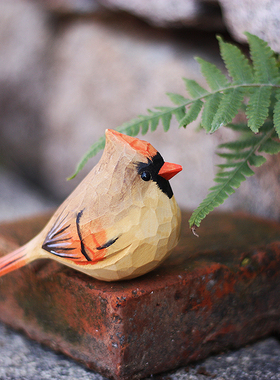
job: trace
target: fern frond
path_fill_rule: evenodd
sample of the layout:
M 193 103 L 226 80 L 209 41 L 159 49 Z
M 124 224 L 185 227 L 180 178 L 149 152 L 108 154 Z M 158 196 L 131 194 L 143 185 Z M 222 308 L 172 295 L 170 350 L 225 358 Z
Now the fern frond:
M 262 139 L 262 135 L 254 135 L 246 133 L 247 134 L 244 134 L 243 138 L 238 139 L 238 140 L 225 143 L 219 145 L 219 149 L 224 148 L 231 150 L 233 150 L 237 152 L 242 151 L 246 148 L 248 148 L 254 146 L 258 141 Z
M 213 120 L 219 107 L 223 94 L 219 92 L 218 92 L 207 98 L 204 104 L 204 108 L 202 114 L 202 122 L 201 120 L 202 127 L 207 131 L 205 132 L 210 132 L 212 128 L 212 126 Z
M 255 82 L 267 84 L 269 83 L 274 84 L 279 84 L 279 72 L 273 50 L 269 47 L 267 43 L 258 37 L 247 32 L 244 33 L 247 37 L 250 49 L 250 53 L 254 66 L 255 78 Z
M 234 124 L 230 123 L 224 126 L 227 128 L 229 128 L 233 130 L 233 131 L 242 132 L 249 132 L 247 131 L 251 132 L 248 129 L 248 125 L 244 123 L 240 123 Z
M 200 66 L 201 71 L 207 82 L 212 91 L 217 91 L 221 90 L 225 88 L 229 85 L 229 83 L 226 77 L 221 71 L 221 70 L 211 63 L 206 61 L 201 58 L 197 57 L 196 59 Z
M 204 96 L 208 94 L 208 91 L 201 87 L 195 80 L 191 80 L 186 78 L 183 78 L 184 82 L 185 82 L 186 88 L 188 92 L 193 99 L 199 98 L 203 98 Z
M 276 98 L 276 102 L 274 108 L 273 115 L 273 119 L 275 127 L 275 129 L 277 133 L 279 138 L 280 138 L 280 90 L 278 89 L 277 88 L 275 96 Z
M 171 118 L 172 118 L 172 113 L 173 109 L 170 107 L 157 107 L 155 108 L 163 112 L 162 113 L 160 117 L 161 121 L 162 121 L 163 129 L 166 133 L 169 130 Z
M 238 112 L 244 97 L 244 88 L 235 87 L 237 88 L 232 88 L 224 91 L 223 95 L 218 108 L 212 122 L 210 132 L 213 133 L 219 128 L 231 122 Z
M 280 145 L 279 141 L 276 141 L 271 139 L 267 141 L 266 141 L 259 150 L 261 152 L 267 153 L 270 154 L 276 154 L 280 152 Z
M 273 139 L 275 132 L 273 126 L 271 126 L 270 130 L 261 130 L 259 135 L 254 135 L 243 140 L 243 142 L 239 140 L 219 145 L 219 148 L 226 148 L 229 152 L 217 154 L 227 160 L 225 164 L 218 165 L 219 170 L 214 180 L 217 184 L 209 189 L 210 191 L 206 197 L 190 217 L 189 224 L 192 229 L 199 226 L 202 220 L 212 211 L 226 200 L 228 196 L 234 193 L 235 191 L 247 177 L 253 175 L 254 173 L 250 166 L 259 167 L 267 160 L 260 154 L 261 151 L 265 151 L 265 147 L 269 144 L 274 145 L 275 141 Z M 280 151 L 280 144 L 277 143 L 278 148 Z M 269 154 L 273 154 L 272 149 L 271 149 Z
M 221 37 L 217 37 L 219 44 L 222 57 L 224 61 L 229 74 L 232 78 L 234 84 L 253 83 L 254 81 L 253 72 L 248 60 L 241 52 L 237 47 L 231 44 L 224 42 Z
M 189 100 L 187 99 L 181 95 L 179 94 L 173 93 L 169 93 L 170 92 L 166 93 L 166 94 L 174 104 L 179 105 L 183 105 Z
M 179 127 L 185 127 L 192 122 L 197 119 L 203 105 L 203 103 L 201 100 L 197 100 L 192 104 L 187 113 L 181 120 L 179 124 Z
M 69 180 L 73 179 L 84 167 L 90 158 L 94 157 L 100 150 L 104 149 L 105 145 L 105 137 L 103 136 L 101 137 L 100 137 L 98 141 L 92 145 L 90 149 L 82 158 L 78 164 L 75 171 L 72 175 L 67 178 Z
M 263 124 L 268 117 L 270 102 L 271 91 L 271 87 L 262 87 L 251 88 L 251 94 L 249 102 L 246 110 L 246 114 L 248 118 L 248 125 L 251 130 L 255 133 L 257 133 L 259 129 Z
M 248 161 L 250 165 L 257 167 L 259 167 L 265 163 L 266 162 L 266 158 L 260 155 L 252 154 Z

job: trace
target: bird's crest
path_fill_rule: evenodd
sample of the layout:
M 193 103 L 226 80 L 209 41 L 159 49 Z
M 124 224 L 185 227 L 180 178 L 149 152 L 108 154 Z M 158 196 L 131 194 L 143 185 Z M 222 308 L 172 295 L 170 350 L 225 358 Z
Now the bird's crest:
M 131 148 L 137 151 L 144 156 L 149 158 L 153 157 L 157 154 L 157 150 L 149 143 L 143 140 L 141 140 L 137 138 L 126 135 L 111 129 L 107 129 L 106 132 L 106 138 L 110 139 L 114 136 L 119 142 L 123 142 L 128 144 L 132 147 Z

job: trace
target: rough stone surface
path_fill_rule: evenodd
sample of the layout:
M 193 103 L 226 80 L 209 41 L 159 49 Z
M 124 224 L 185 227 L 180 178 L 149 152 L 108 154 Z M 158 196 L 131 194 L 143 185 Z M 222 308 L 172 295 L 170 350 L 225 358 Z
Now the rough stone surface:
M 237 0 L 233 1 L 229 0 L 219 0 L 223 11 L 224 20 L 230 32 L 237 41 L 246 42 L 246 37 L 244 34 L 245 31 L 252 33 L 267 41 L 272 48 L 279 53 L 280 51 L 279 33 L 280 21 L 280 2 L 277 0 Z
M 118 9 L 125 10 L 149 21 L 150 22 L 159 26 L 165 26 L 173 24 L 180 23 L 180 25 L 194 23 L 201 13 L 201 1 L 191 0 L 172 2 L 164 0 L 143 0 L 145 1 L 134 0 L 127 2 L 124 0 L 106 0 L 102 2 L 113 9 Z
M 17 174 L 0 167 L 0 222 L 4 221 L 13 220 L 33 215 L 40 212 L 45 212 L 49 210 L 54 210 L 57 204 L 42 194 L 43 193 L 33 186 Z
M 38 183 L 38 178 L 40 174 L 40 164 L 42 157 L 41 152 L 44 134 L 43 128 L 44 124 L 44 108 L 46 97 L 46 80 L 45 75 L 48 64 L 48 48 L 50 33 L 47 32 L 47 14 L 39 7 L 28 1 L 11 0 L 11 1 L 0 1 L 0 113 L 1 117 L 0 140 L 1 162 L 3 161 L 27 175 Z
M 147 377 L 145 380 L 207 380 L 211 379 L 220 380 L 280 380 L 280 342 L 275 338 L 271 337 L 240 349 L 236 351 L 232 351 L 222 354 L 212 356 L 203 361 L 198 362 L 171 372 Z M 105 380 L 108 379 L 95 372 L 91 371 L 69 359 L 63 355 L 55 353 L 44 346 L 32 341 L 0 324 L 0 376 L 1 380 L 23 379 L 34 380 L 48 380 L 52 379 L 61 380 L 71 380 L 75 379 L 84 380 Z
M 15 328 L 24 330 L 27 335 L 63 352 L 108 376 L 117 379 L 132 379 L 167 370 L 204 358 L 212 352 L 241 346 L 255 339 L 279 330 L 280 305 L 279 300 L 280 240 L 280 228 L 279 224 L 240 215 L 215 214 L 207 218 L 200 230 L 201 237 L 197 239 L 187 233 L 186 214 L 184 214 L 184 227 L 181 242 L 173 254 L 161 267 L 147 275 L 134 280 L 108 284 L 90 278 L 54 263 L 38 262 L 1 279 L 0 319 Z M 5 252 L 30 238 L 45 220 L 37 218 L 28 222 L 0 225 L 1 251 Z
M 58 14 L 95 14 L 108 13 L 108 9 L 118 13 L 123 11 L 130 13 L 158 27 L 179 27 L 190 26 L 206 30 L 219 30 L 224 29 L 224 25 L 222 19 L 218 1 L 200 0 L 188 0 L 172 2 L 168 0 L 133 0 L 129 1 L 121 0 L 47 0 L 40 0 L 40 3 L 49 10 Z
M 117 12 L 124 11 L 136 16 L 157 27 L 182 27 L 186 26 L 204 30 L 214 30 L 218 33 L 226 27 L 232 35 L 233 38 L 242 43 L 246 42 L 245 31 L 255 34 L 267 41 L 272 48 L 279 52 L 280 48 L 278 33 L 280 22 L 280 5 L 278 0 L 214 0 L 180 0 L 172 2 L 168 0 L 133 0 L 129 1 L 123 0 L 70 0 L 72 1 L 64 0 L 40 0 L 45 7 L 53 12 L 69 14 L 69 13 L 76 14 L 86 13 L 88 14 L 104 12 L 109 9 Z

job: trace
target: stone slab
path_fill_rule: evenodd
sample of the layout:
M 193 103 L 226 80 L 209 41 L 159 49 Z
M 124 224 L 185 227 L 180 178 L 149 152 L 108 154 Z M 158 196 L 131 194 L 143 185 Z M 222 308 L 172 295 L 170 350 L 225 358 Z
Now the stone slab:
M 280 224 L 240 214 L 215 213 L 207 217 L 199 230 L 200 238 L 194 237 L 189 231 L 187 223 L 188 214 L 183 212 L 183 228 L 180 243 L 168 260 L 158 269 L 137 279 L 115 283 L 104 283 L 50 261 L 39 261 L 0 279 L 0 320 L 10 326 L 23 331 L 30 337 L 58 351 L 63 352 L 78 361 L 108 377 L 118 380 L 136 379 L 152 374 L 172 369 L 206 357 L 211 353 L 241 346 L 251 341 L 280 330 L 280 275 Z M 0 249 L 1 255 L 31 238 L 47 220 L 47 216 L 0 225 Z

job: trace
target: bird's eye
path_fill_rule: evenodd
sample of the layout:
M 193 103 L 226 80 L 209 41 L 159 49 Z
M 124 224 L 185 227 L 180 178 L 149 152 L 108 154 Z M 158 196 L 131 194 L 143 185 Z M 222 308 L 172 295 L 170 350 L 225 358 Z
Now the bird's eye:
M 151 178 L 151 174 L 147 171 L 143 171 L 141 174 L 141 179 L 145 181 L 149 181 Z

